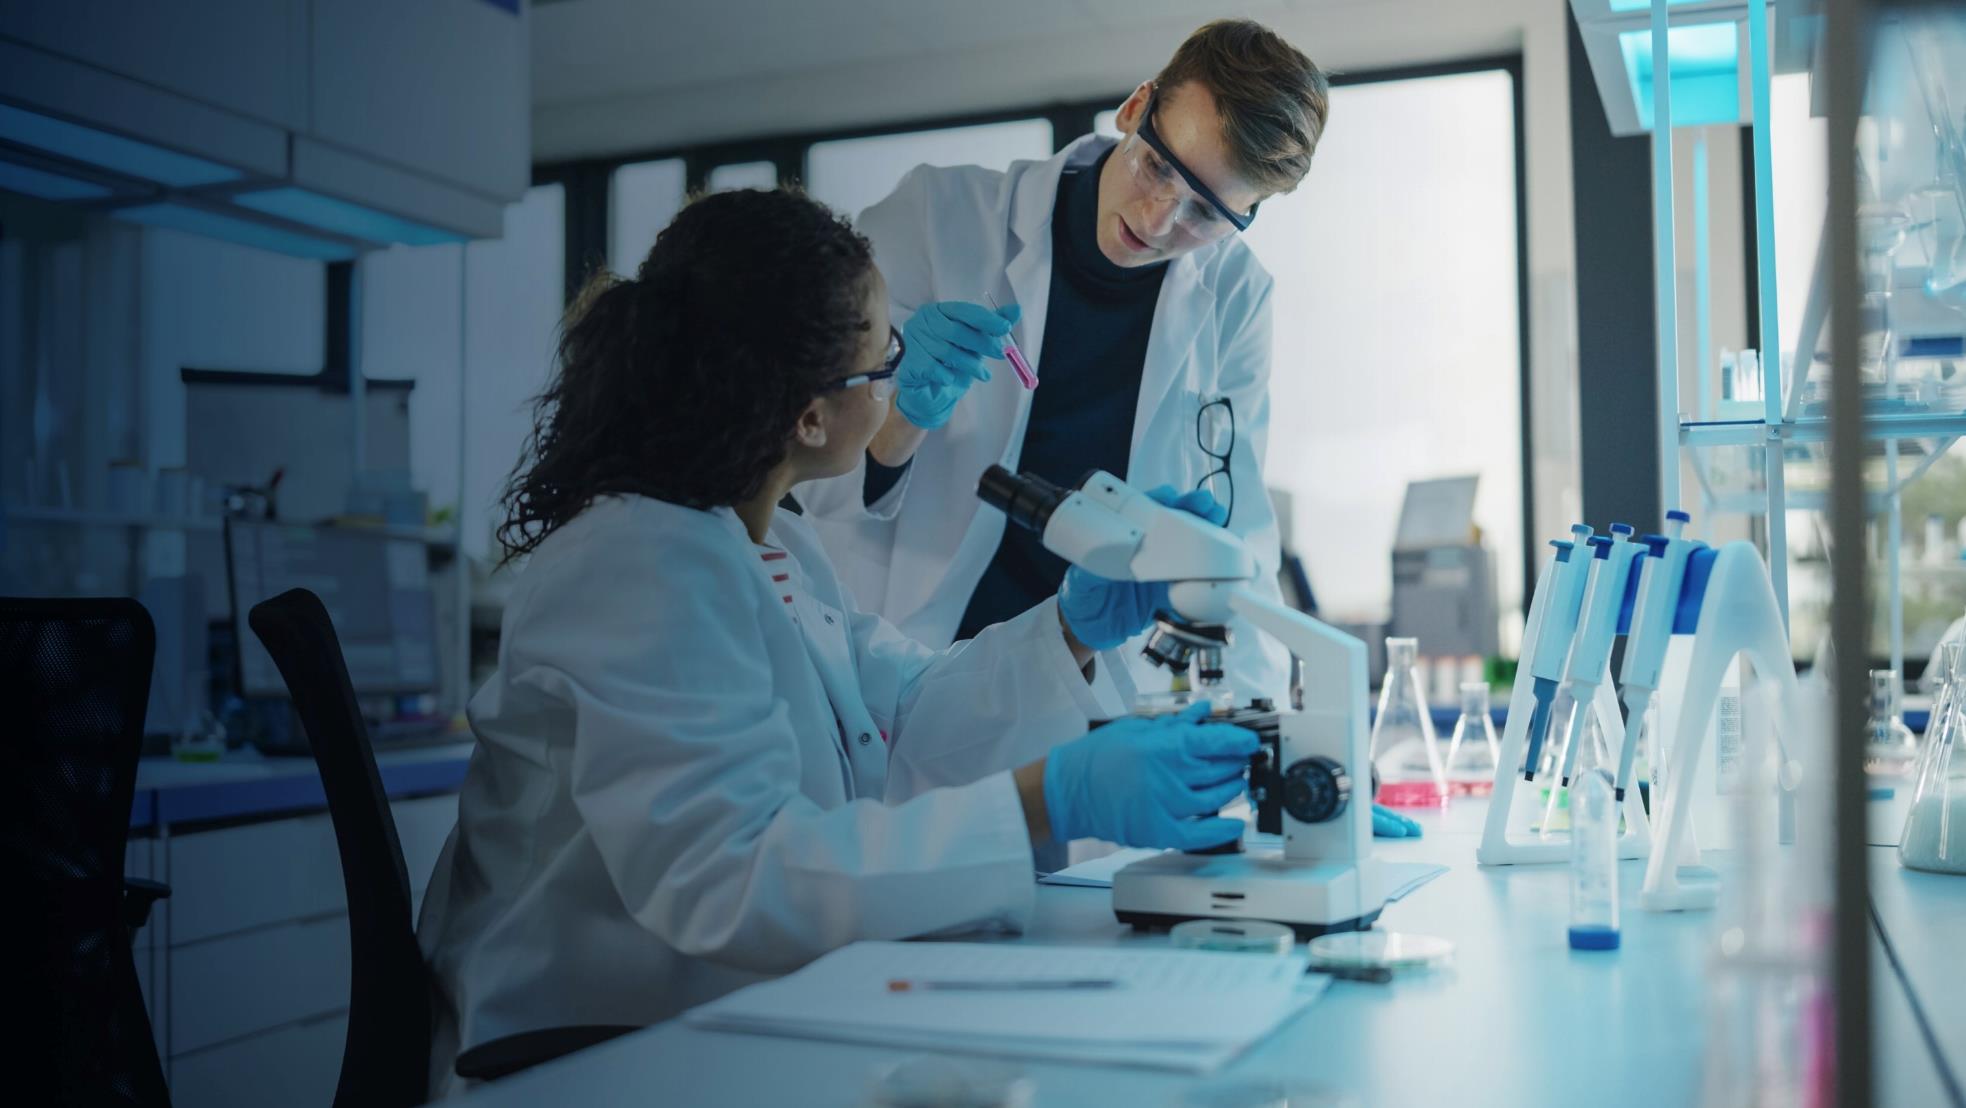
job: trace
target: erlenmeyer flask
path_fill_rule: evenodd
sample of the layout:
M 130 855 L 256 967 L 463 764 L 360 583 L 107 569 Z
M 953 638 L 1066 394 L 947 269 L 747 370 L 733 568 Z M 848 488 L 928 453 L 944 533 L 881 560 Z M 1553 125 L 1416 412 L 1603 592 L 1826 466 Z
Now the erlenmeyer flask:
M 1927 668 L 1933 693 L 1933 702 L 1911 775 L 1915 782 L 1923 773 L 1924 765 L 1938 745 L 1937 740 L 1945 728 L 1950 725 L 1950 712 L 1954 701 L 1961 691 L 1956 674 L 1962 649 L 1959 641 L 1941 641 Z
M 1866 771 L 1878 775 L 1904 775 L 1910 771 L 1917 752 L 1917 738 L 1904 723 L 1900 714 L 1898 688 L 1895 671 L 1890 669 L 1870 670 L 1869 716 L 1865 760 Z
M 1446 763 L 1446 776 L 1451 790 L 1460 795 L 1488 795 L 1492 792 L 1499 756 L 1499 743 L 1494 731 L 1490 711 L 1490 690 L 1486 682 L 1476 681 L 1460 683 L 1461 714 L 1452 733 Z
M 1943 721 L 1936 716 L 1927 729 L 1926 749 L 1921 753 L 1910 807 L 1900 841 L 1900 861 L 1906 867 L 1943 873 L 1966 874 L 1966 759 L 1959 751 L 1962 728 L 1966 728 L 1966 672 L 1961 670 L 1962 649 L 1950 642 L 1951 679 Z
M 1431 717 L 1417 669 L 1417 639 L 1390 637 L 1386 640 L 1387 670 L 1372 730 L 1371 755 L 1381 779 L 1378 802 L 1395 807 L 1425 807 L 1442 805 L 1448 796 L 1445 773 Z

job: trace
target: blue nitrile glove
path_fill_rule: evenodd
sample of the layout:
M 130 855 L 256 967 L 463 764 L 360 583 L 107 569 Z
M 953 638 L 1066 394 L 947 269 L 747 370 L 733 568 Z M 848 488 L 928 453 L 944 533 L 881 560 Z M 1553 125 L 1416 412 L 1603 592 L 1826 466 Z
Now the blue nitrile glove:
M 1021 313 L 1014 303 L 997 312 L 986 306 L 961 301 L 942 301 L 923 305 L 902 328 L 906 349 L 897 374 L 897 406 L 905 418 L 918 427 L 932 430 L 944 425 L 973 381 L 988 381 L 992 375 L 984 365 L 985 359 L 1002 359 L 1006 338 Z
M 1067 571 L 1059 592 L 1059 610 L 1075 637 L 1086 646 L 1097 651 L 1117 646 L 1146 628 L 1158 611 L 1168 605 L 1169 588 L 1166 582 L 1120 582 L 1107 579 L 1073 565 Z M 1205 489 L 1179 494 L 1170 486 L 1163 485 L 1148 491 L 1147 495 L 1159 503 L 1183 510 L 1221 526 L 1228 514 Z
M 1373 835 L 1378 838 L 1421 838 L 1422 830 L 1418 823 L 1383 806 L 1375 803 L 1372 810 Z
M 1240 838 L 1244 822 L 1215 814 L 1244 791 L 1249 761 L 1261 743 L 1254 732 L 1236 725 L 1200 722 L 1213 706 L 1201 701 L 1174 715 L 1121 718 L 1050 750 L 1043 773 L 1043 793 L 1054 842 L 1096 837 L 1129 846 L 1199 850 Z

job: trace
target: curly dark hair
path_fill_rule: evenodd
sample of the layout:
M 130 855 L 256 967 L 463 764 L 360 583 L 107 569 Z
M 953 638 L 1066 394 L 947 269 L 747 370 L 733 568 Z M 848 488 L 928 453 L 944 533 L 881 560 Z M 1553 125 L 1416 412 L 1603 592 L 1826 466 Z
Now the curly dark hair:
M 696 198 L 661 232 L 632 280 L 601 272 L 587 285 L 563 320 L 555 375 L 534 403 L 534 427 L 500 500 L 505 519 L 496 532 L 507 562 L 530 551 L 602 495 L 639 494 L 697 508 L 731 505 L 758 494 L 769 471 L 785 457 L 796 419 L 827 382 L 844 375 L 870 326 L 864 301 L 874 265 L 870 243 L 821 204 L 793 191 L 739 190 Z

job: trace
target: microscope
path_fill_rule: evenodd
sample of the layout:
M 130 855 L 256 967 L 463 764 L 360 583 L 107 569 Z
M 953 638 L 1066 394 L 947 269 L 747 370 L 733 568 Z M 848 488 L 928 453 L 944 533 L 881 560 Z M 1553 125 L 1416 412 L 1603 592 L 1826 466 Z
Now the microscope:
M 1164 506 L 1107 473 L 1093 470 L 1073 489 L 993 465 L 979 480 L 978 498 L 1004 512 L 1012 524 L 1036 531 L 1047 550 L 1109 580 L 1169 583 L 1170 609 L 1159 612 L 1143 653 L 1151 662 L 1179 673 L 1193 667 L 1197 696 L 1220 700 L 1224 649 L 1230 642 L 1229 620 L 1238 614 L 1289 649 L 1301 678 L 1288 711 L 1262 700 L 1238 708 L 1217 707 L 1214 718 L 1248 727 L 1264 741 L 1250 768 L 1250 793 L 1260 832 L 1281 837 L 1281 849 L 1239 849 L 1207 853 L 1166 852 L 1120 869 L 1113 883 L 1116 918 L 1137 928 L 1162 928 L 1191 919 L 1266 920 L 1288 924 L 1302 937 L 1367 928 L 1380 915 L 1388 889 L 1373 860 L 1369 779 L 1366 648 L 1362 642 L 1260 593 L 1252 586 L 1259 569 L 1237 536 L 1190 514 Z

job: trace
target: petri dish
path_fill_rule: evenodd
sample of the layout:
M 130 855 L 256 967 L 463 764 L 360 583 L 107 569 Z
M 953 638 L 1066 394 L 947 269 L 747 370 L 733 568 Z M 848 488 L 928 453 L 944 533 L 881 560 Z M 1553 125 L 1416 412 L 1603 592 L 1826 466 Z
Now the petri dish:
M 1325 935 L 1312 940 L 1306 945 L 1311 967 L 1413 969 L 1433 968 L 1444 964 L 1451 958 L 1454 948 L 1452 941 L 1432 936 L 1373 930 Z
M 1209 1082 L 1184 1091 L 1171 1102 L 1172 1108 L 1355 1108 L 1357 1101 L 1349 1095 L 1324 1087 L 1288 1080 L 1234 1079 Z
M 877 1108 L 1029 1108 L 1034 1099 L 1034 1082 L 1016 1067 L 978 1059 L 961 1059 L 921 1054 L 876 1070 L 869 1094 L 869 1103 Z
M 1169 931 L 1175 949 L 1205 950 L 1280 956 L 1288 954 L 1294 946 L 1295 938 L 1293 931 L 1285 925 L 1264 921 L 1232 921 L 1203 919 L 1178 924 Z

